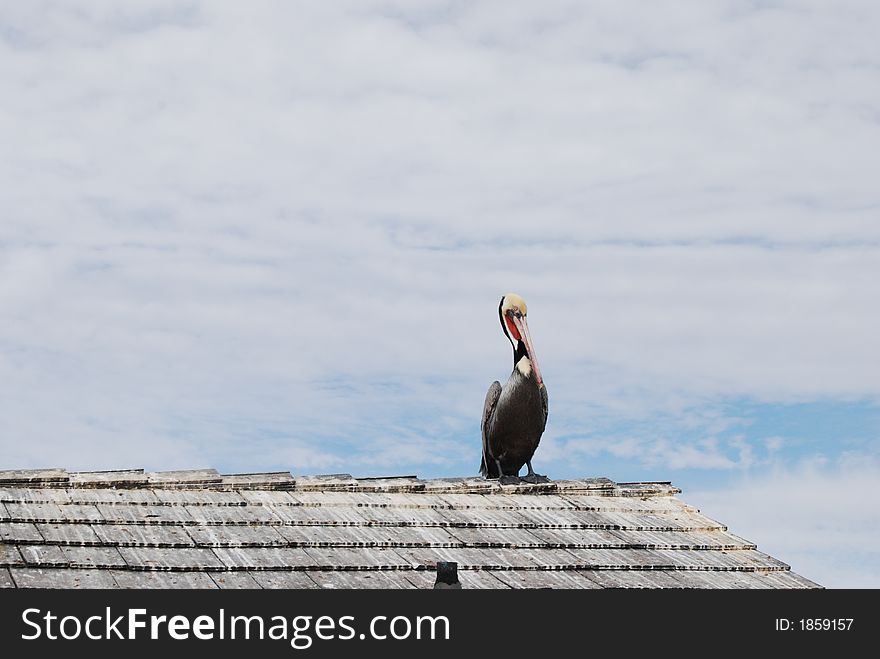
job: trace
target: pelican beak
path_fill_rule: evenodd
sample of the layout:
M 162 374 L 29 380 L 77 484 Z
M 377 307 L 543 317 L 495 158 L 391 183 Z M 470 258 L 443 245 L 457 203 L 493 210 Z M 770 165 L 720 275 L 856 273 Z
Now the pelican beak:
M 542 386 L 543 381 L 540 372 L 536 355 L 533 346 L 528 327 L 527 321 L 524 316 L 513 316 L 512 320 L 520 334 L 525 345 L 538 386 Z

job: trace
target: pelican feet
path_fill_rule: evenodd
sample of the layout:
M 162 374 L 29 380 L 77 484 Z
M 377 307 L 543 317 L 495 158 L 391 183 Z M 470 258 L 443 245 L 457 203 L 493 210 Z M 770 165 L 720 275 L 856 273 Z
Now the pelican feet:
M 504 485 L 513 485 L 521 483 L 523 479 L 518 476 L 514 475 L 503 475 L 498 478 L 499 484 Z
M 524 482 L 531 484 L 539 484 L 552 482 L 547 476 L 535 473 L 532 473 L 525 476 L 520 479 Z

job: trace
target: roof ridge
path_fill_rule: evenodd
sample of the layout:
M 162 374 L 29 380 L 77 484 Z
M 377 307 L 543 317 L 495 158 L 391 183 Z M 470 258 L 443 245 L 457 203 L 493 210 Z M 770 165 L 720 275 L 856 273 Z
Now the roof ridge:
M 401 475 L 354 477 L 348 473 L 305 475 L 296 476 L 284 471 L 221 474 L 215 468 L 148 472 L 141 468 L 87 471 L 68 471 L 62 468 L 42 469 L 0 470 L 0 487 L 27 488 L 97 488 L 131 489 L 146 488 L 175 489 L 255 490 L 329 491 L 452 494 L 456 493 L 471 494 L 552 494 L 584 492 L 610 496 L 670 496 L 681 492 L 668 481 L 630 482 L 616 483 L 605 477 L 589 477 L 532 484 L 524 482 L 512 485 L 502 485 L 495 481 L 473 476 L 421 479 L 414 475 Z

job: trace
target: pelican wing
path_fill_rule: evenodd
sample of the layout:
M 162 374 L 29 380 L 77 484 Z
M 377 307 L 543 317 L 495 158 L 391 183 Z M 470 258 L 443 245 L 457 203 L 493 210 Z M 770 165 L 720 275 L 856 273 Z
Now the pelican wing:
M 546 424 L 548 416 L 548 396 L 546 388 L 542 382 L 540 387 L 540 391 L 542 403 L 544 419 L 544 426 L 542 429 L 546 428 Z
M 482 459 L 480 468 L 480 472 L 483 477 L 488 477 L 497 470 L 494 460 L 489 448 L 488 441 L 489 426 L 495 410 L 502 388 L 499 381 L 495 381 L 490 386 L 486 396 L 481 426 L 482 440 Z M 495 474 L 494 477 L 498 477 L 501 474 Z

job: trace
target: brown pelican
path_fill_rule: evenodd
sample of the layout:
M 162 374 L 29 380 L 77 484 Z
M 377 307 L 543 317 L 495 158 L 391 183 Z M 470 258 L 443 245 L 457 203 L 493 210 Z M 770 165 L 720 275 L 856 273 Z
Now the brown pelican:
M 533 471 L 531 460 L 545 428 L 548 411 L 548 397 L 541 376 L 526 320 L 527 308 L 525 301 L 517 294 L 509 293 L 503 297 L 499 306 L 499 316 L 502 327 L 513 348 L 514 369 L 503 387 L 497 380 L 490 385 L 485 401 L 482 423 L 482 447 L 483 451 L 480 473 L 487 478 L 497 478 L 504 484 L 520 482 L 518 475 L 523 465 L 527 465 L 528 473 L 522 480 L 532 483 L 548 482 L 547 478 Z

